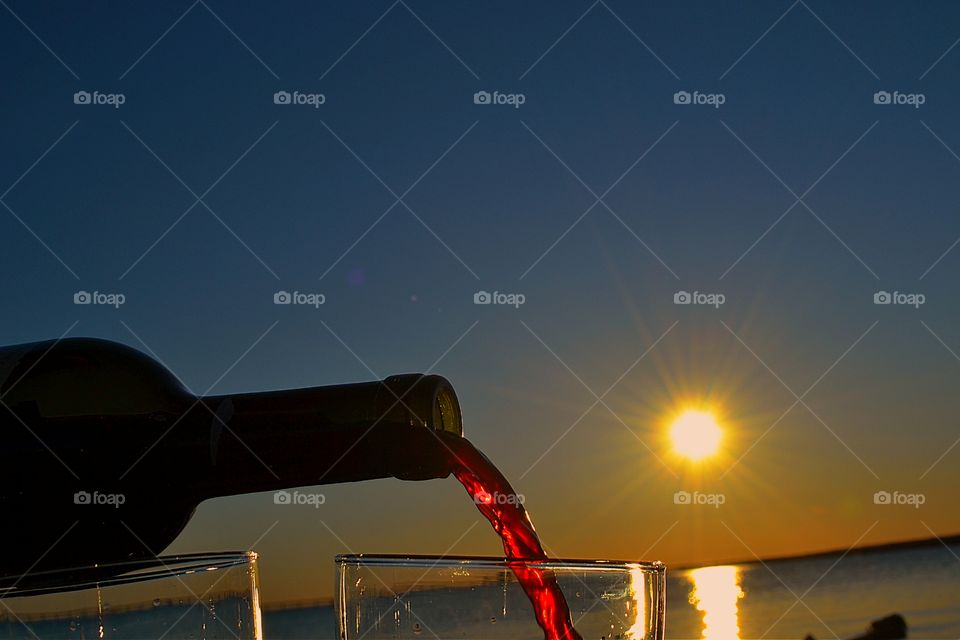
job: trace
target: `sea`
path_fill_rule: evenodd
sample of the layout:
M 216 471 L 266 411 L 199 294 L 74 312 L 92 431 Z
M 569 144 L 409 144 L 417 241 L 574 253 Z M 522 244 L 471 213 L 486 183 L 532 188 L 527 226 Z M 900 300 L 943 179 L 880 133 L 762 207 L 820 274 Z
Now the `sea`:
M 865 634 L 873 621 L 895 614 L 905 619 L 909 639 L 960 639 L 960 539 L 948 542 L 830 554 L 807 557 L 672 570 L 667 573 L 666 639 L 741 640 L 802 640 L 809 636 L 818 640 L 855 638 Z M 320 604 L 302 607 L 263 610 L 264 640 L 337 639 L 336 620 L 332 605 Z M 469 606 L 470 594 L 465 594 L 464 606 Z

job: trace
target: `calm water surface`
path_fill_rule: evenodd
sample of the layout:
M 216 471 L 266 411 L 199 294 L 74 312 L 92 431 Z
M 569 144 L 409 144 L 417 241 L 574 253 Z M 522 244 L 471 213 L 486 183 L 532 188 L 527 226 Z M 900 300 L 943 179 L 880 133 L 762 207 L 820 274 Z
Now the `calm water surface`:
M 910 638 L 960 638 L 960 544 L 850 555 L 838 561 L 838 557 L 823 557 L 719 567 L 711 567 L 675 572 L 668 580 L 667 630 L 669 638 L 702 638 L 708 640 L 744 640 L 756 638 L 803 638 L 808 632 L 818 638 L 851 637 L 863 632 L 871 621 L 897 612 L 907 620 Z

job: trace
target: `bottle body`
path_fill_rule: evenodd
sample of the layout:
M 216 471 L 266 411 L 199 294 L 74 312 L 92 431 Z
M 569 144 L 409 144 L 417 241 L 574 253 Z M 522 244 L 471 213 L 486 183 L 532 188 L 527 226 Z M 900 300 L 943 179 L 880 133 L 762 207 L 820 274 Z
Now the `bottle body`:
M 451 386 L 439 376 L 404 375 L 377 382 L 262 393 L 199 397 L 189 394 L 169 371 L 146 355 L 128 347 L 103 340 L 67 339 L 0 349 L 0 510 L 6 522 L 0 529 L 0 576 L 18 577 L 22 572 L 153 557 L 161 553 L 186 525 L 199 502 L 212 497 L 387 477 L 422 479 L 449 475 L 434 431 L 461 432 L 459 407 Z

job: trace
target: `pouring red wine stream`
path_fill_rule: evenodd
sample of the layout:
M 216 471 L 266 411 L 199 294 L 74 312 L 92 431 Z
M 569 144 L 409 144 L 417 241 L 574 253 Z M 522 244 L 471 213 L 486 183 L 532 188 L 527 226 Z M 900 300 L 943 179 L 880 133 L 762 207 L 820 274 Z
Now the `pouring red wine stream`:
M 532 604 L 537 621 L 544 633 L 545 640 L 582 640 L 571 621 L 569 607 L 552 571 L 535 565 L 535 561 L 548 559 L 531 520 L 512 487 L 496 466 L 467 440 L 461 437 L 452 438 L 442 435 L 442 440 L 450 450 L 453 474 L 471 496 L 480 512 L 486 517 L 502 541 L 507 560 L 524 560 L 509 564 Z

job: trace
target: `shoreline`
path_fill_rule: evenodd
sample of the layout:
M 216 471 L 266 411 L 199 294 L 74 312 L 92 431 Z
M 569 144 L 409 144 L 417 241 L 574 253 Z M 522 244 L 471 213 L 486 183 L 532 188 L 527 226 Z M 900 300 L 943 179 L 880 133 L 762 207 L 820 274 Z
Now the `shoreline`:
M 846 549 L 839 548 L 807 553 L 781 555 L 769 557 L 682 565 L 667 568 L 673 571 L 685 571 L 704 567 L 755 564 L 766 564 L 809 559 L 867 554 L 899 550 L 904 550 L 942 545 L 960 544 L 960 533 L 946 536 L 936 536 L 932 537 L 893 542 L 873 544 Z

